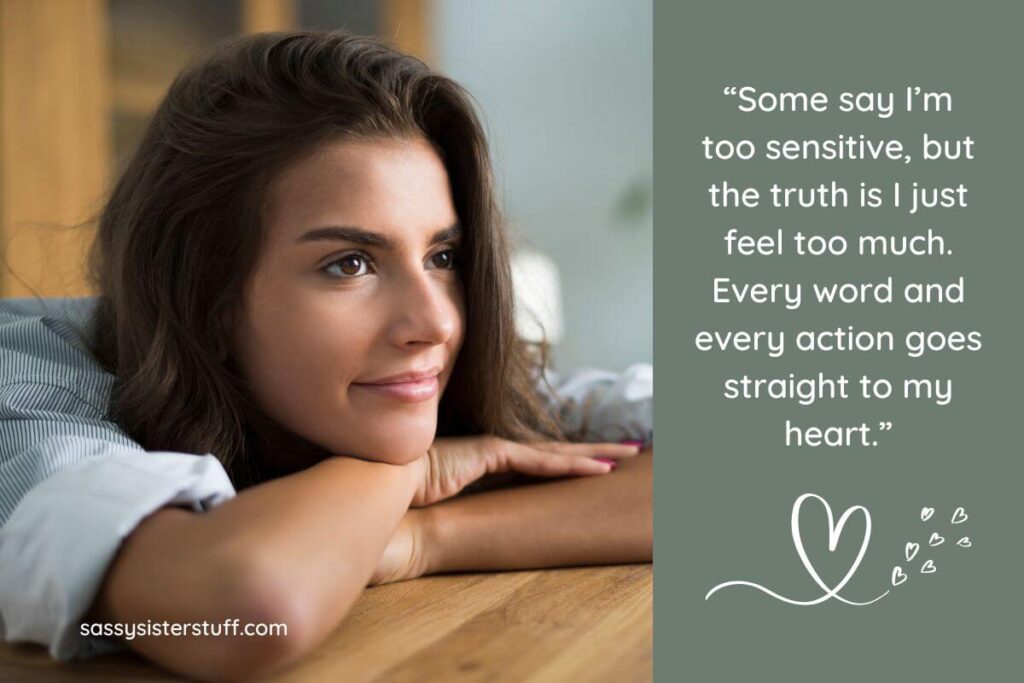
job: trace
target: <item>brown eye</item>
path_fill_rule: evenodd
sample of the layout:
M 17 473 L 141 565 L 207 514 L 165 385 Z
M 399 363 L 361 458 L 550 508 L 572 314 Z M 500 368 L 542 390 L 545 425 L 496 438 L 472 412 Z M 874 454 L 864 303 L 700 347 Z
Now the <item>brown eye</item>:
M 339 260 L 338 262 L 341 267 L 341 271 L 347 275 L 357 275 L 361 269 L 362 263 L 362 258 L 357 255 L 349 255 Z
M 431 260 L 436 267 L 444 269 L 453 269 L 456 263 L 456 257 L 454 249 L 448 249 L 434 255 Z
M 324 268 L 324 272 L 329 272 L 331 269 L 335 269 L 341 273 L 341 277 L 330 275 L 336 279 L 356 277 L 365 274 L 369 272 L 369 260 L 365 255 L 357 253 L 347 254 L 336 260 L 331 262 Z

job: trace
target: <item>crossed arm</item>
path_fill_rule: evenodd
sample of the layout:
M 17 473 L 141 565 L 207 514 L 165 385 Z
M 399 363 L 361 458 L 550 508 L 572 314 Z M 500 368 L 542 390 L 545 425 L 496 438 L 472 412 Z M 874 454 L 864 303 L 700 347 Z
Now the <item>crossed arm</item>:
M 228 620 L 288 624 L 287 638 L 137 638 L 130 643 L 134 649 L 169 668 L 204 680 L 243 680 L 299 659 L 338 625 L 367 584 L 450 571 L 517 569 L 573 565 L 650 561 L 652 556 L 652 452 L 648 450 L 606 475 L 560 479 L 462 496 L 423 508 L 408 508 L 418 474 L 405 466 L 335 457 L 299 473 L 248 490 L 204 515 L 166 507 L 147 518 L 126 541 L 107 575 L 89 621 L 112 622 Z M 393 576 L 375 576 L 375 569 L 390 553 L 398 555 Z
M 524 569 L 573 565 L 650 562 L 653 552 L 652 467 L 653 447 L 632 458 L 620 460 L 617 469 L 608 475 L 560 479 L 454 498 L 426 508 L 409 510 L 411 514 L 421 513 L 425 516 L 423 541 L 425 573 Z
M 290 625 L 287 637 L 134 638 L 129 646 L 172 670 L 205 680 L 243 680 L 303 656 L 341 621 L 367 584 L 445 571 L 505 569 L 650 560 L 651 554 L 650 456 L 625 459 L 612 474 L 551 481 L 458 497 L 430 507 L 409 509 L 424 474 L 411 466 L 333 457 L 301 472 L 235 493 L 214 455 L 144 451 L 110 421 L 105 409 L 113 378 L 83 356 L 86 348 L 61 319 L 23 303 L 0 301 L 0 465 L 5 472 L 0 502 L 0 571 L 11 581 L 0 581 L 0 638 L 45 643 L 61 659 L 100 647 L 79 630 L 80 623 L 222 622 L 227 619 Z M 549 379 L 574 408 L 558 415 L 568 431 L 578 430 L 586 397 L 589 439 L 613 441 L 625 436 L 650 438 L 651 367 L 639 363 L 620 374 L 600 371 Z M 396 556 L 393 571 L 374 576 Z M 202 514 L 172 505 L 189 505 Z M 94 600 L 83 618 L 84 604 Z

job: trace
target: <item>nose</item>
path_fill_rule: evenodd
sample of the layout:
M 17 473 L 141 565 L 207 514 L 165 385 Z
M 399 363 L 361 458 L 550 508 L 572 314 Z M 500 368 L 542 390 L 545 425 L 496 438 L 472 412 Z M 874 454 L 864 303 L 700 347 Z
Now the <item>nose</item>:
M 392 344 L 401 348 L 420 345 L 425 346 L 445 344 L 459 331 L 461 324 L 461 297 L 457 282 L 449 278 L 438 277 L 421 268 L 417 273 L 405 276 L 394 292 L 393 310 L 388 336 Z

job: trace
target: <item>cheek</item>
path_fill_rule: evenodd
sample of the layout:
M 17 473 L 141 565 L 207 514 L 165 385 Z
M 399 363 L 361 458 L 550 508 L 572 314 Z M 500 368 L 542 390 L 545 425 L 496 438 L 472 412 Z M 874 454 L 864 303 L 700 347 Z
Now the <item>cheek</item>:
M 304 307 L 296 307 L 293 313 L 289 344 L 282 350 L 287 354 L 305 356 L 299 360 L 306 373 L 326 381 L 353 380 L 362 372 L 368 357 L 379 336 L 379 322 L 374 315 L 372 307 L 354 304 L 339 297 L 335 300 L 325 297 L 323 301 Z
M 384 309 L 356 296 L 290 293 L 283 288 L 267 288 L 274 295 L 262 299 L 243 332 L 245 369 L 257 401 L 268 415 L 293 432 L 333 452 L 376 460 L 410 458 L 426 450 L 435 435 L 438 399 L 420 404 L 391 403 L 360 393 L 349 384 L 382 367 L 381 357 L 392 358 L 393 350 L 387 350 L 388 319 Z M 452 282 L 447 291 L 455 323 L 447 344 L 449 360 L 444 388 L 462 346 L 466 330 L 465 302 L 461 285 Z
M 346 386 L 362 372 L 374 339 L 374 321 L 364 312 L 347 305 L 339 299 L 316 302 L 291 300 L 263 307 L 246 332 L 245 369 L 258 403 L 269 415 L 289 428 L 307 437 L 315 436 L 317 425 L 345 414 Z

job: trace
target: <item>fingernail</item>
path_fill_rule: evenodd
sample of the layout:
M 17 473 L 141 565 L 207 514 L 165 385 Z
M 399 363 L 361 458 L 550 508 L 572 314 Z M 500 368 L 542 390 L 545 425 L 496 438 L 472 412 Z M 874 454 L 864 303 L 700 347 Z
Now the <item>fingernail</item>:
M 635 447 L 640 448 L 643 446 L 643 442 L 638 440 L 625 440 L 618 443 L 625 445 L 631 445 Z
M 613 471 L 617 466 L 617 462 L 613 459 L 601 457 L 594 457 L 593 460 L 599 461 L 609 465 Z

